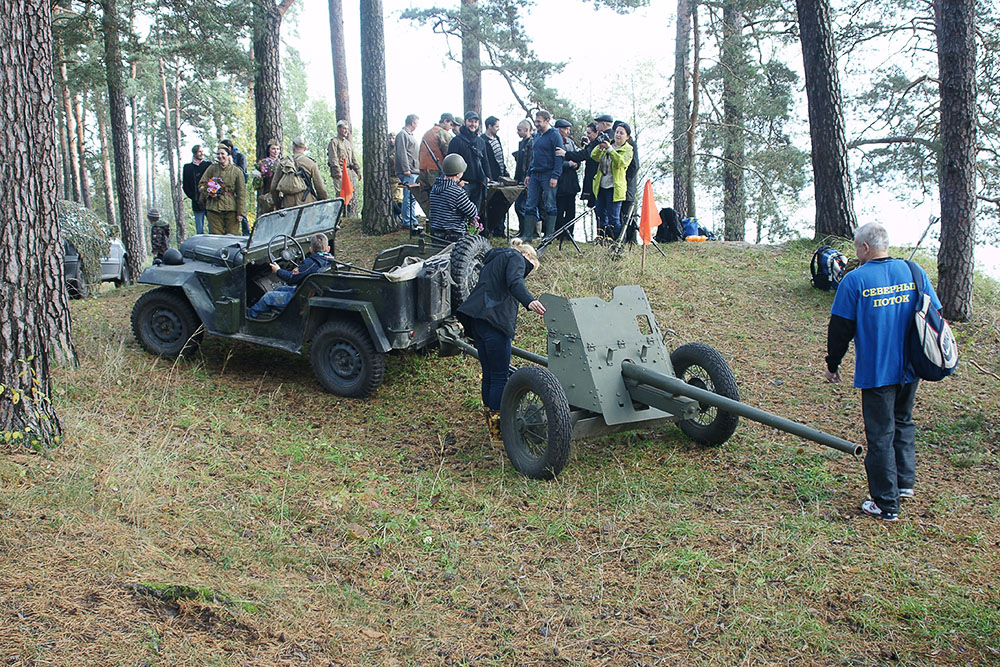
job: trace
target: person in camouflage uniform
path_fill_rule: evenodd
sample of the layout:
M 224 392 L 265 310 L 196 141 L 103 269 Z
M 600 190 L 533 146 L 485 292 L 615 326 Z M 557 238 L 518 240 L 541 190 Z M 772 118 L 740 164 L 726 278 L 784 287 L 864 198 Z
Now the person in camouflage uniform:
M 150 232 L 151 244 L 151 249 L 155 258 L 161 259 L 163 254 L 169 247 L 169 226 L 165 221 L 161 221 L 159 212 L 156 208 L 152 208 L 147 211 L 147 218 L 151 226 Z

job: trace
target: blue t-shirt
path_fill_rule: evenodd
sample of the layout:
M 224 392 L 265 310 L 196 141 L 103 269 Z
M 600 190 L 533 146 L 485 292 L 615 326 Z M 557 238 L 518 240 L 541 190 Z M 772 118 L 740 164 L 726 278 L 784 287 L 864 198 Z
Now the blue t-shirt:
M 837 290 L 830 313 L 856 322 L 854 387 L 865 389 L 911 382 L 917 379 L 905 359 L 905 337 L 917 306 L 917 294 L 909 267 L 903 260 L 884 258 L 869 261 L 845 275 Z M 922 283 L 922 290 L 930 295 L 933 308 L 940 309 L 941 305 L 924 271 L 918 266 L 917 271 Z

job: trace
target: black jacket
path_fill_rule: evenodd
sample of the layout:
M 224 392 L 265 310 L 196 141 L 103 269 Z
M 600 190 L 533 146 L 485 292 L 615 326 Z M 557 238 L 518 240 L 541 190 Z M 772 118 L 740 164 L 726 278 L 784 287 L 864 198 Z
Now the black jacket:
M 562 172 L 558 180 L 556 195 L 559 197 L 573 197 L 580 191 L 579 174 L 579 166 L 570 168 L 568 164 L 569 160 L 569 153 L 575 150 L 576 147 L 571 138 L 565 140 L 567 155 L 563 162 Z
M 628 139 L 633 148 L 633 157 L 626 169 L 626 180 L 627 184 L 626 191 L 626 201 L 635 201 L 637 190 L 637 185 L 636 180 L 639 169 L 639 162 L 636 142 L 631 138 Z
M 480 136 L 471 132 L 464 124 L 460 129 L 459 134 L 453 138 L 449 144 L 448 154 L 458 154 L 462 156 L 467 165 L 463 180 L 471 184 L 485 184 L 490 171 L 486 158 L 486 153 L 488 149 Z
M 584 149 L 576 151 L 567 151 L 563 161 L 570 160 L 584 165 L 583 188 L 584 195 L 594 197 L 595 195 L 592 191 L 594 175 L 595 175 L 599 166 L 599 161 L 592 158 L 591 154 L 593 150 L 600 142 L 596 139 L 588 143 Z
M 502 162 L 502 158 L 498 158 L 486 135 L 481 135 L 481 139 L 484 145 L 485 155 L 489 169 L 488 173 L 490 180 L 496 181 L 500 181 L 502 177 L 508 176 L 506 165 Z M 502 155 L 502 143 L 501 145 L 501 157 Z M 500 143 L 498 137 L 496 142 Z
M 513 153 L 515 160 L 515 171 L 514 180 L 519 184 L 523 184 L 531 158 L 533 143 L 533 139 L 530 135 L 519 141 L 518 150 Z
M 518 301 L 526 308 L 535 299 L 525 285 L 525 278 L 534 267 L 520 252 L 513 248 L 497 247 L 487 252 L 478 281 L 467 299 L 458 309 L 459 318 L 465 326 L 468 319 L 484 320 L 512 340 L 514 336 Z
M 183 164 L 182 177 L 182 188 L 186 196 L 192 200 L 192 211 L 199 212 L 205 211 L 205 207 L 199 200 L 199 191 L 198 186 L 202 176 L 211 164 L 211 160 L 202 160 L 200 164 L 196 165 L 192 163 Z

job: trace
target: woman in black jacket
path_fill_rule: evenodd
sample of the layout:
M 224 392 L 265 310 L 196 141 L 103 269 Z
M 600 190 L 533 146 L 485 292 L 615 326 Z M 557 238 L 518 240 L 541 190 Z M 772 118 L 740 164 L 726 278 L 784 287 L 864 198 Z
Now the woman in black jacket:
M 500 440 L 499 415 L 502 394 L 507 381 L 517 314 L 518 302 L 526 308 L 540 315 L 544 314 L 546 308 L 526 289 L 525 278 L 539 263 L 535 248 L 515 237 L 508 248 L 494 248 L 487 252 L 478 282 L 458 311 L 459 318 L 468 333 L 473 336 L 482 368 L 482 399 L 491 435 Z

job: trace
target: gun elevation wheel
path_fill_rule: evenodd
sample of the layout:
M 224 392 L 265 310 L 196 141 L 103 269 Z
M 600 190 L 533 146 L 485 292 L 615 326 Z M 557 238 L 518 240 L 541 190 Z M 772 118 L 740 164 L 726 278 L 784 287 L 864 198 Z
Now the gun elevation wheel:
M 545 480 L 552 479 L 562 471 L 569 457 L 572 428 L 568 401 L 563 390 L 555 376 L 544 368 L 529 366 L 517 370 L 510 377 L 504 391 L 501 404 L 501 428 L 506 452 L 514 468 L 527 477 Z
M 738 387 L 731 369 L 721 354 L 713 348 L 705 344 L 696 342 L 686 344 L 676 349 L 670 356 L 675 376 L 693 386 L 710 391 L 736 401 L 740 400 Z M 692 419 L 678 422 L 678 426 L 686 435 L 700 444 L 712 446 L 719 445 L 727 441 L 737 429 L 739 416 L 709 405 L 702 405 L 698 416 Z
M 315 377 L 327 391 L 340 396 L 362 398 L 372 395 L 382 383 L 385 367 L 385 356 L 376 350 L 366 330 L 358 323 L 334 320 L 321 326 L 313 338 L 310 351 L 310 358 Z

